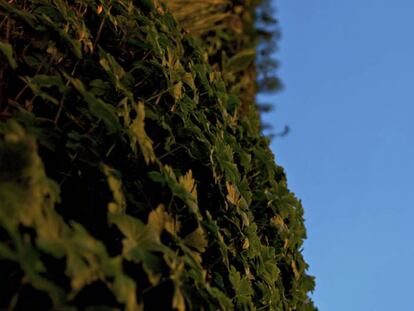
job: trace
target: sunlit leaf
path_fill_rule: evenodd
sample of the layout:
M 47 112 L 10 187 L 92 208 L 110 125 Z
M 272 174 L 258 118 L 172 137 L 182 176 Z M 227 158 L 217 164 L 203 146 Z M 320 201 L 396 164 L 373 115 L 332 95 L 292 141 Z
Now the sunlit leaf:
M 108 208 L 111 213 L 123 213 L 126 209 L 126 202 L 122 188 L 122 179 L 119 172 L 112 168 L 108 166 L 103 164 L 101 168 L 103 172 L 107 177 L 109 187 L 112 192 L 114 201 L 108 204 Z
M 172 90 L 172 94 L 175 100 L 178 101 L 182 98 L 182 88 L 183 86 L 181 81 L 179 81 L 173 86 Z
M 231 57 L 225 65 L 225 69 L 228 70 L 235 72 L 241 71 L 246 69 L 254 60 L 256 55 L 256 51 L 253 49 L 247 49 L 238 53 Z
M 180 227 L 180 222 L 176 221 L 165 211 L 165 207 L 163 205 L 159 205 L 156 209 L 150 212 L 148 218 L 148 226 L 152 227 L 153 230 L 159 235 L 161 235 L 162 231 L 165 230 L 171 234 L 176 234 Z
M 132 146 L 134 149 L 137 141 L 142 152 L 146 163 L 148 164 L 155 161 L 156 157 L 152 147 L 153 143 L 151 139 L 150 139 L 145 131 L 145 125 L 144 121 L 145 117 L 145 108 L 143 102 L 138 102 L 136 109 L 137 116 L 132 123 L 130 127 L 130 131 L 132 135 Z
M 206 249 L 208 245 L 208 241 L 206 237 L 205 233 L 201 226 L 199 226 L 199 227 L 184 238 L 184 243 L 200 252 L 201 253 L 205 252 Z
M 186 309 L 185 304 L 185 300 L 183 295 L 180 289 L 176 287 L 174 291 L 172 306 L 175 310 L 180 311 L 185 311 Z

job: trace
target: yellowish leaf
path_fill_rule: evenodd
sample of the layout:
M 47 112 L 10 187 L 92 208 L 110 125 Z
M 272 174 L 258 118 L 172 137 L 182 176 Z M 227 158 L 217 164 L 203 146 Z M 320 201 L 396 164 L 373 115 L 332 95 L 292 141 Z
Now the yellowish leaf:
M 130 130 L 132 134 L 133 138 L 133 145 L 135 146 L 136 142 L 138 142 L 146 163 L 148 164 L 155 161 L 156 157 L 152 147 L 153 143 L 146 133 L 144 128 L 145 124 L 144 122 L 145 116 L 145 108 L 143 103 L 139 102 L 136 108 L 137 116 L 130 126 Z
M 226 186 L 228 194 L 226 197 L 229 202 L 234 205 L 238 206 L 240 199 L 240 194 L 236 186 L 229 182 L 226 182 Z
M 294 275 L 294 276 L 297 281 L 300 277 L 300 274 L 297 268 L 296 262 L 293 260 L 292 259 L 291 265 Z
M 205 252 L 205 250 L 208 245 L 208 241 L 206 237 L 205 233 L 201 226 L 199 226 L 196 230 L 186 236 L 184 239 L 185 244 L 195 249 L 201 253 Z
M 242 248 L 243 250 L 247 250 L 249 248 L 250 244 L 249 239 L 247 238 L 245 238 Z
M 96 11 L 99 16 L 101 14 L 103 10 L 103 6 L 101 4 L 99 5 L 98 6 Z
M 168 222 L 167 220 L 165 223 L 165 230 L 169 233 L 173 235 L 177 234 L 177 233 L 180 229 L 181 225 L 180 221 L 178 219 L 174 219 L 170 218 Z
M 182 97 L 182 89 L 183 83 L 180 81 L 174 85 L 172 90 L 172 94 L 175 100 L 175 101 L 179 101 Z
M 118 172 L 114 169 L 107 165 L 101 164 L 101 169 L 106 176 L 107 176 L 107 180 L 109 187 L 112 192 L 113 198 L 114 201 L 108 204 L 108 210 L 112 213 L 123 213 L 126 209 L 126 202 L 122 188 L 121 179 Z
M 245 273 L 248 279 L 250 280 L 254 280 L 255 278 L 251 271 L 250 270 L 250 269 L 247 265 L 245 268 Z
M 190 72 L 186 72 L 183 76 L 182 78 L 183 82 L 189 86 L 190 86 L 191 89 L 194 90 L 196 89 L 194 81 L 194 77 L 193 76 Z
M 176 234 L 176 233 L 179 229 L 179 222 L 174 220 L 165 210 L 165 209 L 164 205 L 160 204 L 156 209 L 150 212 L 148 219 L 148 225 L 158 234 L 156 235 L 161 235 L 161 234 L 164 229 L 171 234 Z
M 195 181 L 193 178 L 191 169 L 183 176 L 180 176 L 179 179 L 179 184 L 181 184 L 191 195 L 194 200 L 197 200 L 197 193 Z
M 271 222 L 277 229 L 281 231 L 285 231 L 289 229 L 288 228 L 283 219 L 280 215 L 276 215 L 271 218 Z
M 183 295 L 181 291 L 178 287 L 176 287 L 174 293 L 172 304 L 172 307 L 177 310 L 180 311 L 185 311 L 185 300 Z

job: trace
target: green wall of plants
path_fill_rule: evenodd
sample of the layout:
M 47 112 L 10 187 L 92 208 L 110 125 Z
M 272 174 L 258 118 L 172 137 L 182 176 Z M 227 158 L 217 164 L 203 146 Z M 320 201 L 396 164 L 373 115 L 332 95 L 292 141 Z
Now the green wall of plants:
M 288 190 L 283 169 L 275 164 L 267 139 L 261 135 L 258 110 L 253 100 L 258 88 L 256 82 L 255 52 L 260 33 L 254 26 L 256 1 L 205 1 L 194 11 L 187 1 L 173 0 L 167 5 L 151 0 L 129 1 L 54 0 L 12 1 L 0 0 L 0 309 L 14 310 L 316 310 L 307 294 L 314 288 L 314 279 L 306 273 L 307 266 L 300 252 L 305 234 L 301 202 Z

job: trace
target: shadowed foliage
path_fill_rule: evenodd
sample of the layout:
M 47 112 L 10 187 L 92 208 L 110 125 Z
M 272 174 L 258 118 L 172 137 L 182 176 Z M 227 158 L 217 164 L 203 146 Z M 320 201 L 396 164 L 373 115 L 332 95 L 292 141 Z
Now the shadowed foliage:
M 260 135 L 258 111 L 253 99 L 257 90 L 255 62 L 258 32 L 254 25 L 257 1 L 172 1 L 167 5 L 155 0 L 74 1 L 54 0 L 10 1 L 0 0 L 0 309 L 18 310 L 316 310 L 307 295 L 314 287 L 313 277 L 307 275 L 301 249 L 305 234 L 302 205 L 288 189 L 283 169 L 275 164 L 267 139 Z

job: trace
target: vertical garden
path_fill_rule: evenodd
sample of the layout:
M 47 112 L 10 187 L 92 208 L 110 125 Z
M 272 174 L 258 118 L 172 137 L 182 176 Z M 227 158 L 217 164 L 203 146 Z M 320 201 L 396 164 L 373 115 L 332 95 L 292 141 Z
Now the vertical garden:
M 306 236 L 301 203 L 288 188 L 283 169 L 276 165 L 267 139 L 261 135 L 259 114 L 255 96 L 260 87 L 273 89 L 278 87 L 279 81 L 266 72 L 273 62 L 256 61 L 256 50 L 261 39 L 271 36 L 271 32 L 256 28 L 259 0 L 170 0 L 165 3 L 155 0 L 32 0 L 0 0 L 0 309 L 19 310 L 316 310 L 308 295 L 314 287 L 314 279 L 306 273 L 307 266 L 301 254 L 303 240 Z M 261 14 L 265 22 L 271 17 Z

